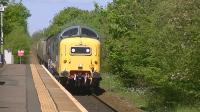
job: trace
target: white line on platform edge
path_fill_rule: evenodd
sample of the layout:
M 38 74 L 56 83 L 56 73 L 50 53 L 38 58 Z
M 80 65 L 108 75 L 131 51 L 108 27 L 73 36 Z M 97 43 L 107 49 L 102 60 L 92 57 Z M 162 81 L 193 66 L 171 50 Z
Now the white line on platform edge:
M 63 92 L 69 96 L 69 97 L 78 108 L 83 112 L 88 112 L 75 98 L 70 94 L 72 93 L 70 93 L 57 81 L 53 76 L 44 66 L 44 65 L 41 66 L 44 68 L 47 73 L 53 80 L 60 88 Z

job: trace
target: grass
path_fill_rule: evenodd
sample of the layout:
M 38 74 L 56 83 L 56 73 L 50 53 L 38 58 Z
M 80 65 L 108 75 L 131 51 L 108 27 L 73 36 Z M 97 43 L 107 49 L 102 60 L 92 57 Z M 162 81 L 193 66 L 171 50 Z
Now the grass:
M 24 55 L 26 56 L 22 56 L 21 59 L 21 63 L 24 64 L 28 64 L 29 62 L 29 55 Z M 14 55 L 14 63 L 16 64 L 20 64 L 20 57 L 19 57 L 16 55 Z
M 109 92 L 111 92 L 115 94 L 121 98 L 126 100 L 127 101 L 131 104 L 137 107 L 138 108 L 143 108 L 147 106 L 147 101 L 146 103 L 144 92 L 142 91 L 135 91 L 134 89 L 130 89 L 123 87 L 123 86 L 117 78 L 116 76 L 113 76 L 107 73 L 106 73 L 102 75 L 102 79 L 103 79 L 101 82 L 101 87 L 105 89 Z
M 196 107 L 198 106 L 179 106 L 176 108 L 176 112 L 200 112 L 200 106 Z
M 108 73 L 103 73 L 102 76 L 101 87 L 105 89 L 107 91 L 113 93 L 123 99 L 124 99 L 134 106 L 136 106 L 138 108 L 148 110 L 148 103 L 146 99 L 144 98 L 147 98 L 143 90 L 136 90 L 128 88 L 123 87 L 123 86 L 120 82 L 117 77 Z M 173 112 L 200 112 L 200 106 L 177 106 Z

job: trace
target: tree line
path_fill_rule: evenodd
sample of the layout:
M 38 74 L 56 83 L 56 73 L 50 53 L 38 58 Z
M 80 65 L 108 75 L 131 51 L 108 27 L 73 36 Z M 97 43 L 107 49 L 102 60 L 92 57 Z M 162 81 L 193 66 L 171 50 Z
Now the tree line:
M 101 34 L 102 48 L 102 65 L 103 71 L 110 72 L 118 77 L 125 87 L 144 88 L 147 95 L 149 103 L 148 107 L 150 111 L 160 111 L 168 109 L 172 109 L 171 112 L 177 105 L 200 105 L 200 36 L 200 0 L 114 0 L 105 8 L 104 8 L 95 3 L 95 9 L 91 11 L 87 11 L 72 7 L 66 8 L 61 11 L 54 17 L 52 22 L 49 27 L 41 31 L 39 31 L 33 34 L 34 39 L 37 39 L 48 36 L 57 32 L 68 26 L 80 24 L 92 27 Z
M 19 63 L 19 60 L 17 56 L 17 51 L 22 49 L 23 51 L 24 49 L 25 53 L 24 62 L 28 60 L 27 55 L 28 57 L 29 53 L 31 41 L 28 31 L 27 26 L 27 20 L 31 15 L 28 9 L 21 3 L 15 3 L 14 1 L 10 2 L 8 1 L 10 0 L 0 0 L 0 4 L 2 4 L 7 7 L 5 9 L 5 10 L 3 13 L 3 21 L 4 27 L 3 25 L 4 39 L 4 49 L 8 49 L 11 50 L 14 56 L 15 63 Z

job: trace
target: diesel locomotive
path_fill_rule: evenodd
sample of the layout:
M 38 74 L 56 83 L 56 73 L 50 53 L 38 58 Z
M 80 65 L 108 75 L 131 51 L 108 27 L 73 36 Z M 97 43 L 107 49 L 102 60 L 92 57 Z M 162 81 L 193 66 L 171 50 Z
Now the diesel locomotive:
M 90 87 L 98 87 L 101 79 L 100 74 L 100 39 L 97 33 L 90 28 L 82 26 L 73 26 L 67 28 L 60 32 L 54 35 L 52 35 L 47 38 L 40 40 L 37 44 L 37 56 L 40 63 L 45 64 L 48 68 L 51 73 L 57 76 L 58 76 L 58 80 L 63 84 L 67 86 L 80 87 L 85 87 L 83 86 Z

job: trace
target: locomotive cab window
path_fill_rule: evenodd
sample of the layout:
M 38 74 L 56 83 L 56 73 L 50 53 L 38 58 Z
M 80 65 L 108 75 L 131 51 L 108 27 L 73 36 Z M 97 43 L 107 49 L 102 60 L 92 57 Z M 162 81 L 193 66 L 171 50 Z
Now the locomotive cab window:
M 91 55 L 91 49 L 88 47 L 71 47 L 71 55 Z
M 81 29 L 81 33 L 83 36 L 92 37 L 96 37 L 97 38 L 98 37 L 96 33 L 88 29 L 84 28 Z
M 62 34 L 63 37 L 67 37 L 71 36 L 78 35 L 78 28 L 73 28 L 71 29 L 70 29 L 66 31 Z

